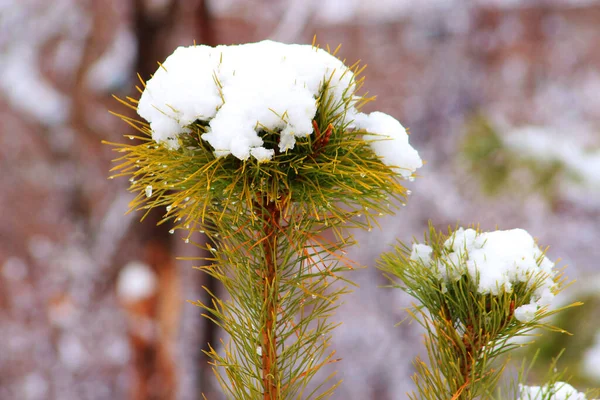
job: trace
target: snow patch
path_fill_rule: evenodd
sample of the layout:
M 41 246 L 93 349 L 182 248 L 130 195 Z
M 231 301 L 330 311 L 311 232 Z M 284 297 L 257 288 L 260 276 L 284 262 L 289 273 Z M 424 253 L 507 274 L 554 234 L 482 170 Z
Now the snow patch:
M 66 36 L 65 41 L 72 43 L 68 53 L 70 59 L 78 60 L 85 37 L 91 26 L 90 18 L 85 14 L 78 2 L 71 0 L 58 0 L 51 2 L 36 1 L 10 2 L 11 6 L 3 11 L 0 20 L 0 68 L 3 72 L 0 76 L 0 91 L 8 100 L 14 109 L 33 118 L 38 122 L 47 126 L 57 126 L 63 124 L 68 117 L 71 103 L 70 98 L 58 90 L 41 72 L 40 65 L 43 61 L 39 57 L 49 40 Z M 67 65 L 72 72 L 77 65 Z
M 457 281 L 466 274 L 478 285 L 478 293 L 497 295 L 504 292 L 511 292 L 514 284 L 525 283 L 531 288 L 540 278 L 544 278 L 532 295 L 531 303 L 518 307 L 515 311 L 515 317 L 522 322 L 532 321 L 539 307 L 548 306 L 554 297 L 552 290 L 555 284 L 552 278 L 554 264 L 543 253 L 536 244 L 533 238 L 525 230 L 517 229 L 479 233 L 473 229 L 458 228 L 444 243 L 444 253 L 435 262 L 431 259 L 432 247 L 421 244 L 414 244 L 411 255 L 411 260 L 421 262 L 432 267 L 435 273 L 447 282 Z
M 132 70 L 137 52 L 135 35 L 128 29 L 121 28 L 117 33 L 112 43 L 102 56 L 91 66 L 86 76 L 86 85 L 96 92 L 108 92 L 112 90 L 117 89 L 126 83 Z
M 21 281 L 27 277 L 28 269 L 26 263 L 21 259 L 17 257 L 9 257 L 4 263 L 2 267 L 2 276 L 8 280 L 15 281 Z
M 132 261 L 126 265 L 120 272 L 117 283 L 117 296 L 124 301 L 131 302 L 142 300 L 152 296 L 157 291 L 157 278 L 153 270 L 148 265 L 138 261 Z
M 535 317 L 538 307 L 536 304 L 526 304 L 515 309 L 514 314 L 515 318 L 519 321 L 525 323 L 532 321 Z
M 110 362 L 116 365 L 124 365 L 130 360 L 131 356 L 131 350 L 129 345 L 127 341 L 122 338 L 118 337 L 112 337 L 105 345 L 105 351 L 104 353 Z
M 324 80 L 331 78 L 331 84 L 335 98 L 341 98 L 354 84 L 354 76 L 341 61 L 323 50 L 301 45 L 287 45 L 271 41 L 243 45 L 210 47 L 202 46 L 179 47 L 164 63 L 147 83 L 138 105 L 138 114 L 151 123 L 154 141 L 167 143 L 171 148 L 178 148 L 176 137 L 195 120 L 210 121 L 210 130 L 201 137 L 214 147 L 216 157 L 222 157 L 231 154 L 242 160 L 249 158 L 251 149 L 262 148 L 258 156 L 264 156 L 263 140 L 257 135 L 259 130 L 279 131 L 287 140 L 281 140 L 280 150 L 285 151 L 294 147 L 296 137 L 306 136 L 312 133 L 312 120 L 316 112 L 316 98 Z
M 523 157 L 528 157 L 546 163 L 557 162 L 562 164 L 568 172 L 577 177 L 582 185 L 592 188 L 600 188 L 600 150 L 593 151 L 573 141 L 571 136 L 542 127 L 526 126 L 509 132 L 503 136 L 503 141 L 508 148 Z
M 88 357 L 88 353 L 85 349 L 79 338 L 71 334 L 65 334 L 60 337 L 57 344 L 58 352 L 60 360 L 66 367 L 74 370 L 82 367 L 86 362 Z
M 381 158 L 383 163 L 393 168 L 401 175 L 406 178 L 410 177 L 415 171 L 423 165 L 422 161 L 418 153 L 409 143 L 408 135 L 405 129 L 399 121 L 387 114 L 380 112 L 374 112 L 370 114 L 359 113 L 355 118 L 354 123 L 357 128 L 369 132 L 363 136 L 364 140 L 369 141 L 371 147 L 376 154 Z
M 583 370 L 586 375 L 591 378 L 596 380 L 600 380 L 600 330 L 596 335 L 595 340 L 593 346 L 587 349 L 584 354 L 583 363 Z
M 585 394 L 579 392 L 570 385 L 564 382 L 555 382 L 554 384 L 543 386 L 528 386 L 520 384 L 519 387 L 520 396 L 517 400 L 586 400 Z
M 41 374 L 37 373 L 31 373 L 25 377 L 21 383 L 24 400 L 41 400 L 47 397 L 49 383 Z
M 369 115 L 358 113 L 350 99 L 355 90 L 355 77 L 351 70 L 338 59 L 327 52 L 309 45 L 289 45 L 272 41 L 264 41 L 242 45 L 210 47 L 201 45 L 177 48 L 147 83 L 138 105 L 138 114 L 149 122 L 154 140 L 174 149 L 179 147 L 177 136 L 188 131 L 188 126 L 196 120 L 208 122 L 208 131 L 201 137 L 213 147 L 215 157 L 233 156 L 243 161 L 252 156 L 260 162 L 270 161 L 275 153 L 275 149 L 265 148 L 260 132 L 279 132 L 278 151 L 283 152 L 293 149 L 297 138 L 305 137 L 313 133 L 312 122 L 317 111 L 317 98 L 326 83 L 334 102 L 349 105 L 345 111 L 346 122 L 354 119 L 354 128 L 367 130 L 365 137 L 383 162 L 397 170 L 404 178 L 409 176 L 423 164 L 417 152 L 409 145 L 407 132 L 398 121 L 386 114 L 375 112 Z

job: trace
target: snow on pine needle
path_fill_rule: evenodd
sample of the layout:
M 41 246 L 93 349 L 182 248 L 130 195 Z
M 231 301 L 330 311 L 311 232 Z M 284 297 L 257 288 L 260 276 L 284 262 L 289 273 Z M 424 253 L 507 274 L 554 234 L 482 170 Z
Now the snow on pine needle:
M 460 291 L 467 290 L 472 298 L 489 300 L 490 296 L 500 299 L 505 298 L 510 302 L 510 317 L 524 323 L 535 320 L 537 311 L 548 307 L 561 287 L 563 277 L 555 269 L 555 265 L 538 246 L 532 236 L 523 229 L 500 230 L 489 232 L 480 232 L 476 229 L 460 227 L 447 236 L 430 229 L 430 235 L 425 243 L 413 243 L 411 249 L 403 245 L 396 248 L 396 252 L 383 255 L 383 263 L 396 271 L 401 264 L 406 267 L 404 272 L 398 274 L 407 285 L 411 294 L 415 293 L 411 288 L 423 275 L 427 277 L 429 283 L 434 286 L 441 297 L 446 297 L 450 303 L 457 304 L 451 297 L 465 295 Z
M 554 296 L 555 284 L 553 280 L 554 272 L 554 263 L 549 260 L 528 233 L 521 229 L 480 233 L 473 229 L 458 228 L 444 243 L 436 260 L 431 259 L 433 248 L 422 244 L 414 244 L 410 259 L 416 262 L 420 261 L 432 268 L 437 275 L 442 278 L 444 285 L 457 281 L 467 274 L 471 281 L 476 283 L 478 293 L 497 295 L 501 292 L 512 293 L 515 285 L 524 284 L 527 290 L 534 288 L 528 303 L 514 309 L 515 317 L 519 320 L 531 321 L 538 308 L 549 305 Z
M 235 46 L 201 46 L 179 47 L 161 66 L 147 83 L 138 105 L 138 114 L 150 123 L 153 139 L 175 149 L 180 147 L 176 137 L 186 132 L 189 125 L 198 120 L 209 124 L 201 138 L 211 144 L 217 157 L 231 155 L 243 161 L 251 156 L 260 161 L 272 160 L 276 150 L 282 152 L 294 149 L 296 139 L 313 134 L 313 120 L 317 112 L 319 93 L 326 84 L 335 104 L 343 104 L 344 121 L 368 120 L 369 116 L 358 112 L 356 107 L 362 98 L 353 96 L 358 86 L 354 72 L 341 61 L 324 50 L 309 45 L 289 45 L 271 41 Z M 408 143 L 408 136 L 401 126 L 393 126 L 394 119 L 388 115 L 386 123 L 366 123 L 358 125 L 374 135 L 385 135 L 399 151 L 396 158 L 386 155 L 385 160 L 400 168 L 404 168 L 409 175 L 422 165 L 417 153 Z M 279 133 L 279 141 L 276 148 L 266 147 L 260 131 Z M 381 120 L 382 113 L 377 113 L 370 119 Z M 382 146 L 376 145 L 375 152 Z
M 153 76 L 140 89 L 140 101 L 130 98 L 120 101 L 136 111 L 144 120 L 116 114 L 142 134 L 127 137 L 143 141 L 130 144 L 111 144 L 124 154 L 114 176 L 131 175 L 131 190 L 140 193 L 132 205 L 132 209 L 147 209 L 160 206 L 169 208 L 164 218 L 176 220 L 176 229 L 194 228 L 195 222 L 215 217 L 219 208 L 223 214 L 240 215 L 250 210 L 258 192 L 300 205 L 304 211 L 329 226 L 347 222 L 351 216 L 366 215 L 360 227 L 372 227 L 375 215 L 390 214 L 390 209 L 379 204 L 406 203 L 406 190 L 398 179 L 414 179 L 415 171 L 424 164 L 417 151 L 410 145 L 408 132 L 394 117 L 380 112 L 360 113 L 361 106 L 372 99 L 357 94 L 363 85 L 362 69 L 357 63 L 348 67 L 332 54 L 313 45 L 289 45 L 271 41 L 215 47 L 199 45 L 180 47 L 161 64 Z M 348 205 L 343 211 L 323 212 L 336 201 Z

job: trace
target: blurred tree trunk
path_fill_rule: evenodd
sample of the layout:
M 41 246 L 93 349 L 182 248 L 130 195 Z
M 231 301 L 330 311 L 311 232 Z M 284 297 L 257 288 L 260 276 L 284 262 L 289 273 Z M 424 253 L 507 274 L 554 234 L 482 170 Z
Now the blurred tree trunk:
M 166 225 L 158 226 L 157 222 L 163 217 L 161 211 L 155 209 L 147 217 L 143 223 L 137 224 L 134 228 L 141 239 L 144 252 L 145 262 L 153 268 L 157 275 L 159 284 L 154 307 L 150 307 L 148 318 L 155 323 L 155 334 L 144 340 L 138 337 L 134 339 L 134 365 L 136 378 L 132 396 L 134 400 L 151 399 L 175 399 L 177 391 L 177 373 L 173 351 L 177 336 L 181 303 L 179 297 L 181 290 L 175 259 L 173 241 Z M 177 1 L 171 1 L 159 12 L 149 12 L 145 0 L 134 0 L 134 28 L 137 41 L 138 54 L 136 68 L 142 79 L 148 80 L 157 67 L 157 61 L 164 60 L 171 51 L 164 45 L 175 22 L 178 5 Z
M 181 325 L 180 317 L 182 300 L 181 295 L 183 288 L 180 281 L 174 254 L 173 236 L 168 233 L 168 226 L 156 226 L 162 215 L 161 211 L 154 210 L 142 224 L 138 224 L 137 228 L 146 248 L 146 262 L 154 268 L 160 281 L 157 303 L 153 317 L 158 327 L 159 335 L 155 343 L 149 343 L 145 346 L 138 346 L 136 358 L 137 389 L 136 399 L 174 399 L 177 387 L 177 377 L 172 348 Z M 216 45 L 206 1 L 200 0 L 193 5 L 173 0 L 158 10 L 149 10 L 144 0 L 135 0 L 134 17 L 134 28 L 137 39 L 138 55 L 136 69 L 144 81 L 149 79 L 157 67 L 157 62 L 164 60 L 173 50 L 169 41 L 182 17 L 181 13 L 189 11 L 183 6 L 194 7 L 193 31 L 196 43 Z M 200 324 L 195 331 L 199 333 L 201 339 L 185 345 L 202 343 L 194 357 L 195 361 L 195 390 L 198 398 L 202 392 L 210 396 L 216 388 L 212 388 L 213 375 L 206 356 L 202 353 L 203 349 L 207 350 L 207 343 L 216 343 L 218 339 L 218 328 L 208 321 L 198 318 Z M 208 276 L 198 274 L 198 278 L 203 280 L 202 284 L 214 293 L 218 292 L 216 281 Z M 206 296 L 204 290 L 201 295 Z
M 219 331 L 218 326 L 207 319 L 201 319 L 202 342 L 203 346 L 199 350 L 198 358 L 199 364 L 197 372 L 196 385 L 198 394 L 203 393 L 209 398 L 214 398 L 218 389 L 214 383 L 212 367 L 209 363 L 210 359 L 203 351 L 209 351 L 208 342 L 214 346 L 218 343 L 218 337 Z M 198 0 L 195 15 L 195 36 L 196 43 L 205 45 L 216 46 L 218 43 L 215 37 L 212 21 L 206 0 Z M 206 274 L 202 274 L 203 284 L 210 293 L 219 293 L 220 289 L 218 281 L 212 277 Z M 209 303 L 210 299 L 206 291 L 202 291 L 203 302 Z M 216 247 L 213 242 L 212 247 Z

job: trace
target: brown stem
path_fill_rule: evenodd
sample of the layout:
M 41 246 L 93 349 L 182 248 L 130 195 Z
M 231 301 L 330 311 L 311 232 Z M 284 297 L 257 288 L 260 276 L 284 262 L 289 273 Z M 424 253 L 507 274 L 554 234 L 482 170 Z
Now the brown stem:
M 471 381 L 471 374 L 473 365 L 481 347 L 480 343 L 482 340 L 477 334 L 474 330 L 472 325 L 468 325 L 465 332 L 463 336 L 463 344 L 465 351 L 462 358 L 460 368 L 463 379 L 464 385 L 470 385 Z
M 324 147 L 329 143 L 330 138 L 333 131 L 333 126 L 330 122 L 324 132 L 321 132 L 317 123 L 314 119 L 312 122 L 315 133 L 315 139 L 312 146 L 313 153 L 311 156 L 314 160 L 321 152 Z
M 463 384 L 454 395 L 452 400 L 464 398 L 469 400 L 471 393 L 471 388 L 474 382 L 471 379 L 473 365 L 476 361 L 482 349 L 490 340 L 490 333 L 480 329 L 480 332 L 476 332 L 473 325 L 468 321 L 462 340 L 463 341 L 464 351 L 457 346 L 455 346 L 460 363 L 460 370 L 463 380 Z M 515 302 L 511 301 L 508 315 L 503 319 L 502 324 L 498 331 L 503 330 L 511 321 L 514 314 Z M 448 326 L 452 326 L 452 322 L 450 318 L 450 311 L 445 303 L 442 309 L 442 317 L 445 319 Z M 474 378 L 476 381 L 481 379 L 485 376 L 485 372 L 482 376 Z
M 276 258 L 277 242 L 277 230 L 279 226 L 281 214 L 281 210 L 276 202 L 269 201 L 266 196 L 263 196 L 261 207 L 264 224 L 263 227 L 263 247 L 265 255 L 265 266 L 263 278 L 263 290 L 264 302 L 266 305 L 266 320 L 261 335 L 263 390 L 264 388 L 264 400 L 275 400 L 279 399 L 278 387 L 280 387 L 277 368 L 277 340 L 275 332 L 275 327 L 277 315 L 278 300 L 277 291 L 274 286 L 278 284 L 277 275 L 277 262 Z
M 472 383 L 471 378 L 472 367 L 474 360 L 480 349 L 481 338 L 479 338 L 471 323 L 467 323 L 462 339 L 462 348 L 456 341 L 461 339 L 459 334 L 454 326 L 449 307 L 446 303 L 442 303 L 441 316 L 445 322 L 438 328 L 444 331 L 443 336 L 453 341 L 452 345 L 457 359 L 459 363 L 460 372 L 463 384 L 455 391 L 451 400 L 468 399 L 470 395 L 470 391 Z

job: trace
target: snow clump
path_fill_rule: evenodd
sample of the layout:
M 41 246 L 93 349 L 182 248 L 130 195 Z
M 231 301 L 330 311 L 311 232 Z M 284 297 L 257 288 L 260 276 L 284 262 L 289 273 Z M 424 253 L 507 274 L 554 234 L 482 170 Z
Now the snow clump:
M 380 112 L 374 112 L 368 115 L 363 113 L 357 113 L 354 121 L 355 125 L 358 129 L 362 129 L 370 133 L 363 136 L 365 140 L 369 141 L 373 151 L 381 157 L 383 163 L 394 168 L 401 175 L 406 178 L 410 177 L 415 170 L 423 165 L 420 157 L 418 153 L 409 143 L 408 135 L 405 129 L 398 120 L 387 114 Z
M 520 396 L 517 400 L 586 400 L 585 394 L 578 391 L 570 385 L 564 382 L 555 382 L 554 384 L 543 386 L 533 386 L 519 385 Z
M 439 278 L 447 282 L 454 282 L 467 275 L 478 284 L 478 293 L 497 295 L 504 292 L 511 293 L 515 284 L 526 283 L 528 288 L 537 286 L 532 295 L 531 302 L 515 309 L 514 316 L 521 322 L 530 322 L 540 307 L 549 305 L 555 295 L 552 291 L 555 284 L 552 278 L 554 263 L 549 260 L 539 248 L 532 237 L 525 230 L 517 229 L 479 233 L 473 229 L 458 228 L 444 243 L 442 254 L 434 262 L 432 258 L 433 248 L 423 244 L 414 244 L 410 259 L 432 267 Z
M 321 49 L 308 45 L 291 45 L 270 41 L 215 47 L 199 45 L 177 48 L 147 82 L 138 104 L 138 114 L 150 124 L 153 139 L 174 150 L 179 148 L 178 135 L 188 132 L 189 125 L 198 120 L 208 123 L 207 131 L 201 137 L 212 146 L 216 157 L 232 156 L 245 161 L 251 156 L 260 162 L 270 161 L 275 153 L 275 149 L 265 147 L 260 132 L 270 131 L 280 133 L 278 152 L 285 152 L 294 148 L 297 139 L 313 134 L 312 122 L 317 112 L 317 98 L 326 83 L 334 101 L 346 105 L 344 122 L 351 128 L 366 130 L 365 138 L 384 163 L 396 169 L 401 176 L 408 177 L 423 164 L 417 152 L 408 142 L 408 135 L 400 123 L 389 115 L 377 112 L 368 115 L 358 112 L 355 106 L 356 79 L 353 72 L 336 57 Z

